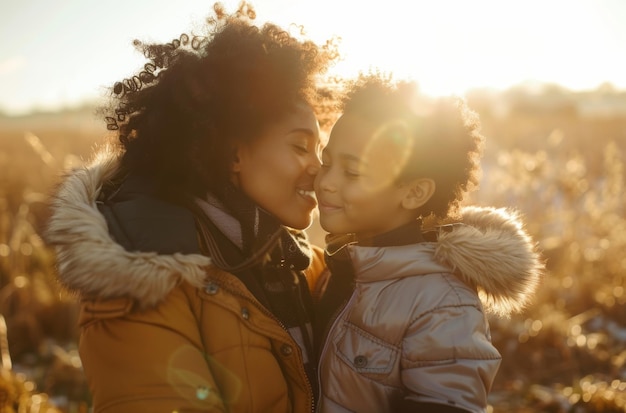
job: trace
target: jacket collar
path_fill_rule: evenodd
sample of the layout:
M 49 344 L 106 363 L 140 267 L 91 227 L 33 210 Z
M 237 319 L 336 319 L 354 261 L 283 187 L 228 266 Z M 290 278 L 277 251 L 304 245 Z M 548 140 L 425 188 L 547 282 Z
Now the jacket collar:
M 516 212 L 501 208 L 477 207 L 464 207 L 462 211 L 461 223 L 436 228 L 437 241 L 386 247 L 358 245 L 353 239 L 336 246 L 345 239 L 334 240 L 327 251 L 329 256 L 347 255 L 352 262 L 357 282 L 366 282 L 397 279 L 413 275 L 421 275 L 440 272 L 452 272 L 469 285 L 477 288 L 487 309 L 503 315 L 522 310 L 530 301 L 543 275 L 544 265 L 534 242 L 524 229 L 521 219 Z
M 378 246 L 382 247 L 393 246 L 397 246 L 420 243 L 424 241 L 421 229 L 421 220 L 416 220 L 409 223 L 382 234 L 376 236 L 370 239 L 363 240 L 359 239 L 358 244 L 364 246 Z

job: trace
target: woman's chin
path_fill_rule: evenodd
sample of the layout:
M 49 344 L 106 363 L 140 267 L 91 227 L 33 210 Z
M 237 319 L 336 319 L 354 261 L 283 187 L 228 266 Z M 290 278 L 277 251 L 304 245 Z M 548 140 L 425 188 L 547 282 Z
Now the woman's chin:
M 304 213 L 301 215 L 297 216 L 283 217 L 283 219 L 279 218 L 281 222 L 284 226 L 298 230 L 304 230 L 308 228 L 312 225 L 313 219 L 314 221 L 313 211 L 309 211 L 308 213 Z

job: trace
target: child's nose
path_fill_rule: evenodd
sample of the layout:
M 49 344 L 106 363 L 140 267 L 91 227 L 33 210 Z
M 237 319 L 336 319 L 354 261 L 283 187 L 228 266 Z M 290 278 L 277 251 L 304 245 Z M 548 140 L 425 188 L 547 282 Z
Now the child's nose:
M 316 190 L 326 192 L 335 192 L 335 186 L 332 182 L 332 179 L 330 175 L 327 170 L 324 170 L 319 172 L 316 178 L 315 185 L 316 183 Z

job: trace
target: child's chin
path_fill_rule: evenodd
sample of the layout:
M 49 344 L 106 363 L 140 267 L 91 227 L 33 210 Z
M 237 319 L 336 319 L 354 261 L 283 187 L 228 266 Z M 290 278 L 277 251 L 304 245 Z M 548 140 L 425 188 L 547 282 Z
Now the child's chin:
M 324 219 L 323 217 L 320 217 L 320 225 L 324 231 L 331 234 L 335 234 L 344 233 L 346 232 L 343 227 L 344 226 L 337 225 Z

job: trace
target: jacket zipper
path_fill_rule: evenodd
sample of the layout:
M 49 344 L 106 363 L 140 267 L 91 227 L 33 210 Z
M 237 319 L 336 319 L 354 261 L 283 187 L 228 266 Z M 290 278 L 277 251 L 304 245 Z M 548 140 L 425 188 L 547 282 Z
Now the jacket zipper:
M 295 341 L 284 324 L 272 313 L 260 303 L 255 299 L 251 299 L 240 292 L 230 288 L 226 287 L 221 283 L 217 282 L 219 284 L 226 290 L 232 294 L 236 295 L 253 304 L 257 308 L 272 319 L 286 332 L 288 336 L 295 348 L 301 347 Z M 315 413 L 316 408 L 315 404 L 313 387 L 308 376 L 304 370 L 305 382 L 309 391 L 310 396 L 312 401 L 311 404 L 311 413 Z M 309 354 L 309 358 L 313 357 Z M 302 364 L 304 364 L 304 360 L 302 360 Z M 303 369 L 300 369 L 302 373 Z
M 321 370 L 322 361 L 325 355 L 328 345 L 328 339 L 331 333 L 335 328 L 338 322 L 349 308 L 357 292 L 355 287 L 349 299 L 344 300 L 342 304 L 334 313 L 330 327 L 327 327 L 323 336 L 323 345 L 322 350 L 320 353 L 318 365 L 317 369 L 319 388 L 319 393 L 320 399 L 323 397 L 321 375 Z

